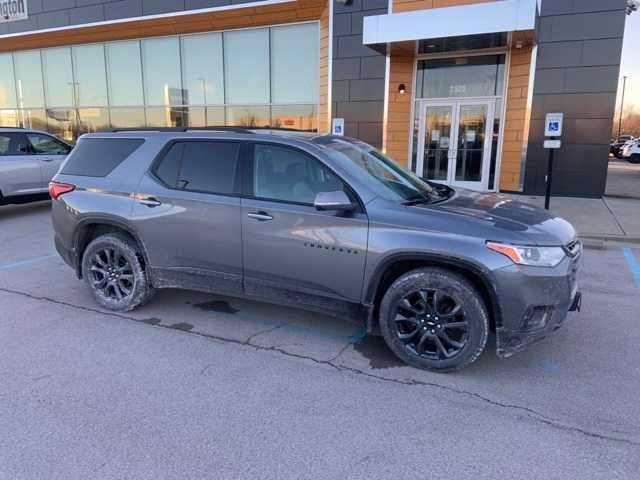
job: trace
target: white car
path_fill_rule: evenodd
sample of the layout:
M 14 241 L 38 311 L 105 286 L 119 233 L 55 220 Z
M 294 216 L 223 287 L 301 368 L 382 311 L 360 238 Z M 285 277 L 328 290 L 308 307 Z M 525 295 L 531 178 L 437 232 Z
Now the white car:
M 627 160 L 632 163 L 640 163 L 640 138 L 632 140 L 625 143 L 624 147 L 621 150 L 621 158 Z

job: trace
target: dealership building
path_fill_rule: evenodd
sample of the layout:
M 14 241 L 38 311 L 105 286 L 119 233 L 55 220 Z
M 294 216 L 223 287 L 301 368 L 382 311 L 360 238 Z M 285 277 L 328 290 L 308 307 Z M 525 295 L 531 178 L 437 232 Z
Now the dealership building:
M 69 0 L 0 0 L 0 125 L 44 129 L 72 142 L 82 133 L 117 127 L 271 126 L 328 132 L 344 122 L 344 133 L 379 147 L 396 161 L 426 178 L 479 190 L 540 194 L 544 192 L 548 150 L 543 149 L 545 114 L 564 113 L 562 147 L 557 151 L 552 192 L 557 195 L 602 196 L 606 183 L 608 146 L 615 106 L 627 0 Z

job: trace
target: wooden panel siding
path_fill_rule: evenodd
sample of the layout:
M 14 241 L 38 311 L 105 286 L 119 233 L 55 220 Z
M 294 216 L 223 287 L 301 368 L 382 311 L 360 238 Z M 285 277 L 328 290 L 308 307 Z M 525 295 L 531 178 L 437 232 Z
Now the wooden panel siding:
M 435 8 L 467 5 L 479 3 L 487 3 L 497 0 L 393 0 L 393 13 Z

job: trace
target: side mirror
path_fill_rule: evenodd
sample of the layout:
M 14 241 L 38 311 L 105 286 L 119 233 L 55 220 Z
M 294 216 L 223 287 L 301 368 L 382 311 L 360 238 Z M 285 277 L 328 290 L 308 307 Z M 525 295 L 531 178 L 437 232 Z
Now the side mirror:
M 315 199 L 314 204 L 315 208 L 320 211 L 337 211 L 344 212 L 352 210 L 356 207 L 342 189 L 337 191 L 325 192 L 318 193 Z

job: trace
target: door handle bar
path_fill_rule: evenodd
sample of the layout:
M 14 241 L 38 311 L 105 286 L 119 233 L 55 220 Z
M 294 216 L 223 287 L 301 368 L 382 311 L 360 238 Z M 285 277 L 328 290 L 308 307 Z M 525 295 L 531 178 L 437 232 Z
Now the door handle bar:
M 273 217 L 265 212 L 252 212 L 254 213 L 249 213 L 246 215 L 250 218 L 255 219 L 259 221 L 266 221 L 273 220 Z

